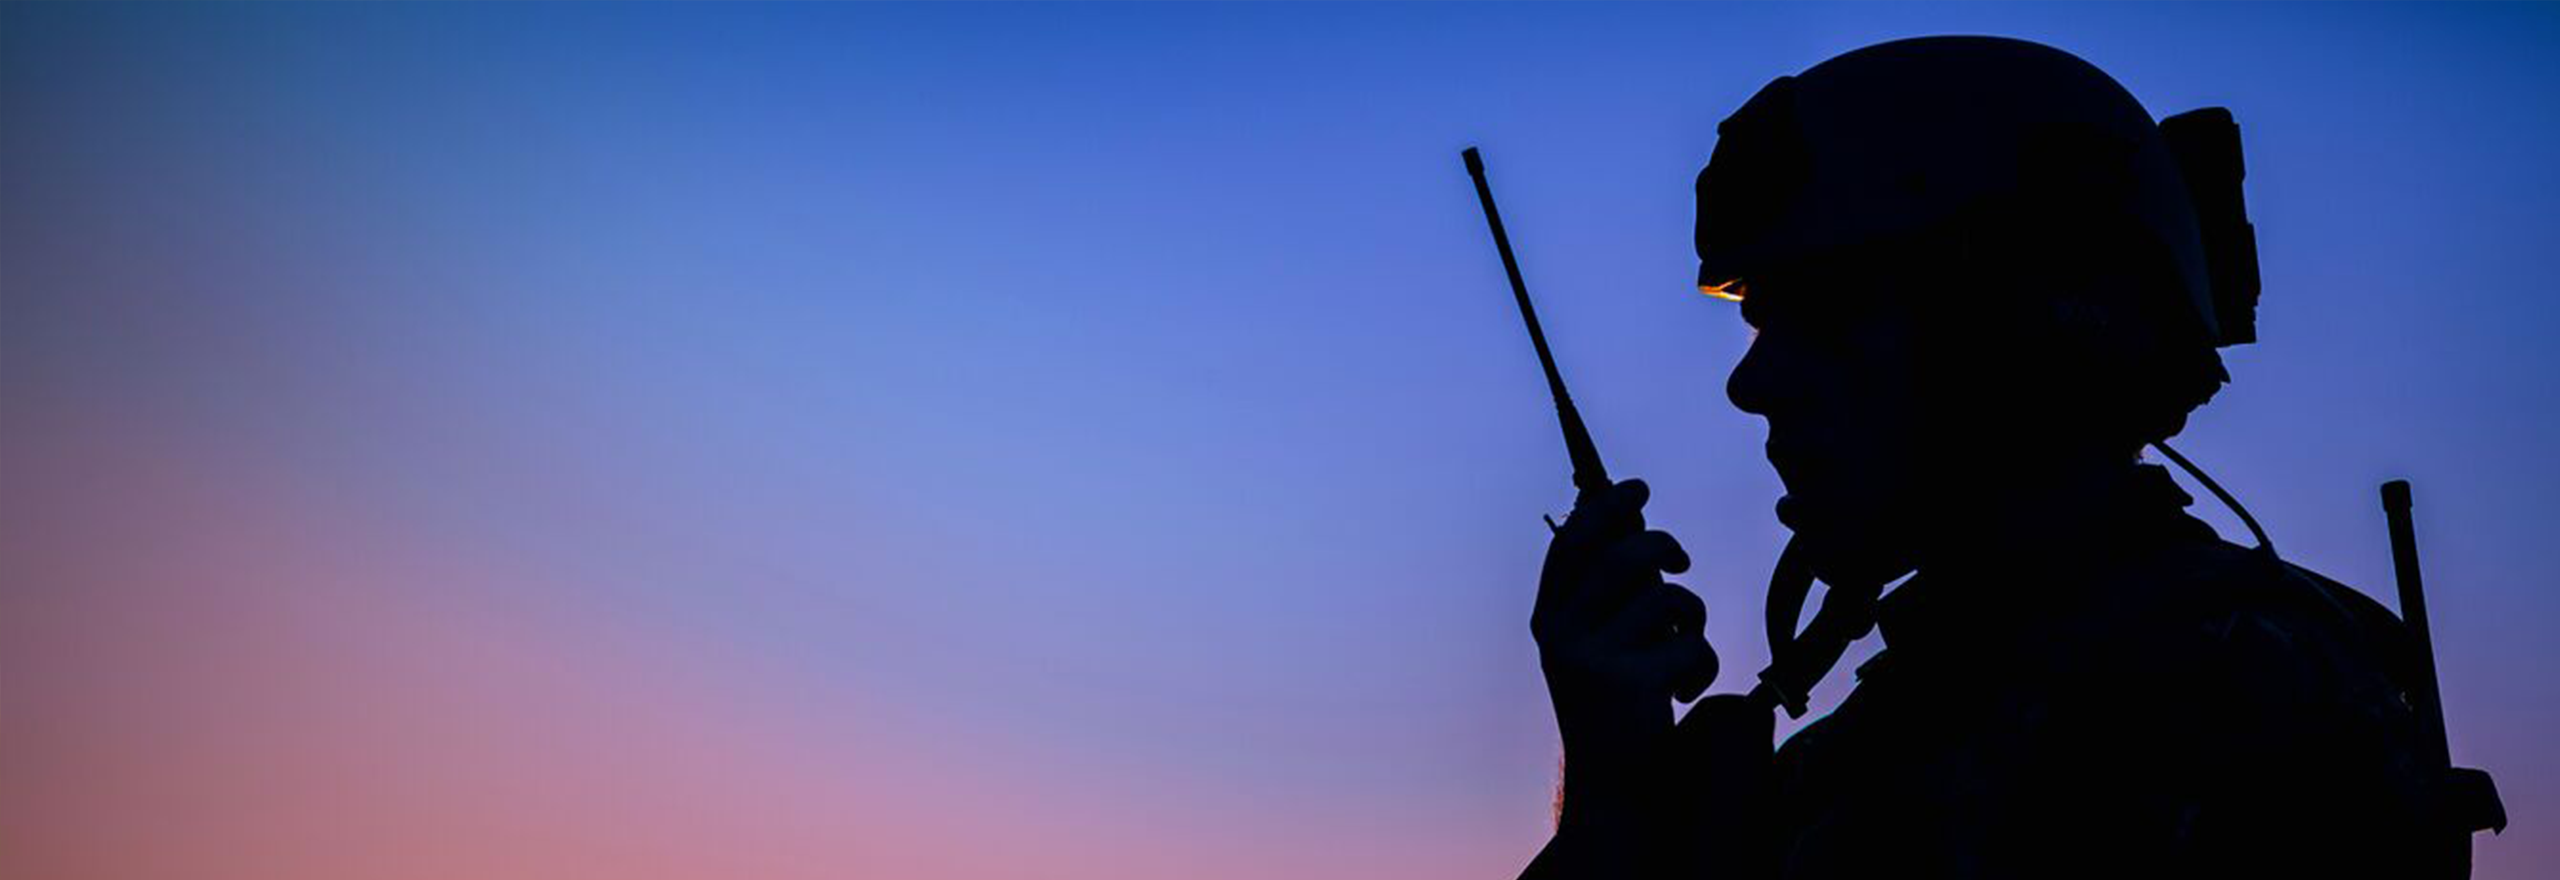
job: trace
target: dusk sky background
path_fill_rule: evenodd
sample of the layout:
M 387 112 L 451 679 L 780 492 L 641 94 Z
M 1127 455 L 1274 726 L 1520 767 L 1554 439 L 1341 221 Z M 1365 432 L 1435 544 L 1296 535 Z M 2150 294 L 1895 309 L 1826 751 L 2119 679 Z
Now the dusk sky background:
M 1767 81 L 1863 44 L 1938 32 L 2003 34 L 2056 44 L 2112 72 L 2156 115 L 2228 105 L 2242 124 L 2266 289 L 2258 344 L 2228 354 L 2236 381 L 2191 421 L 2180 445 L 2250 505 L 2288 558 L 2393 601 L 2377 482 L 2412 478 L 2456 762 L 2495 772 L 2516 827 L 2477 843 L 2480 878 L 2546 878 L 2560 870 L 2560 596 L 2552 575 L 2559 450 L 2560 6 L 2227 5 L 167 6 L 0 6 L 0 875 L 16 878 L 1483 878 L 1512 876 L 1545 839 L 1557 749 L 1526 623 L 1545 526 L 1571 499 L 1551 411 L 1457 153 L 1481 144 L 1553 344 L 1613 469 L 1654 485 L 1653 519 L 1690 547 L 1731 692 L 1762 664 L 1759 594 L 1781 541 L 1760 422 L 1729 407 L 1721 387 L 1749 338 L 1733 307 L 1693 292 L 1691 184 L 1721 119 Z

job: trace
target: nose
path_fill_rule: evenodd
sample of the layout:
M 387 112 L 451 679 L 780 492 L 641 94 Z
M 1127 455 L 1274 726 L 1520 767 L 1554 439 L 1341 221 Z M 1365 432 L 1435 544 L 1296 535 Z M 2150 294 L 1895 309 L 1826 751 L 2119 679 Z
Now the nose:
M 1776 394 L 1777 368 L 1773 362 L 1780 357 L 1767 333 L 1754 335 L 1744 355 L 1736 364 L 1728 378 L 1726 391 L 1729 399 L 1736 407 L 1744 412 L 1765 417 L 1769 415 Z

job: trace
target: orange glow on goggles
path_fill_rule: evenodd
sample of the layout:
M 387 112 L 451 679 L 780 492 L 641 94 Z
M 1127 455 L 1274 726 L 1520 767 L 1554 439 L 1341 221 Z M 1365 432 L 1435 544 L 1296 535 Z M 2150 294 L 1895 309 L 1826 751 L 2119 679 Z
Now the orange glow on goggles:
M 1719 284 L 1710 285 L 1702 284 L 1698 287 L 1699 293 L 1722 300 L 1736 302 L 1742 301 L 1747 294 L 1747 287 L 1738 278 Z

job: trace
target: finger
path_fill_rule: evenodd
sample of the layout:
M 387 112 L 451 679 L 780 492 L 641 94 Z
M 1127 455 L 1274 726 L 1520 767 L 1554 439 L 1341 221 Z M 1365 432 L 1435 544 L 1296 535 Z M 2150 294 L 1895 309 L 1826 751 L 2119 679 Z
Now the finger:
M 1564 606 L 1573 614 L 1595 619 L 1608 617 L 1643 590 L 1661 583 L 1661 573 L 1686 571 L 1689 564 L 1687 554 L 1669 534 L 1658 531 L 1646 531 L 1618 540 L 1605 549 L 1571 588 L 1572 594 L 1565 599 Z
M 1642 646 L 1647 665 L 1681 702 L 1692 701 L 1712 684 L 1720 668 L 1718 658 L 1704 636 L 1706 610 L 1702 599 L 1679 584 L 1664 583 L 1638 597 L 1608 624 L 1606 635 L 1610 644 Z
M 1691 559 L 1677 539 L 1665 531 L 1649 530 L 1618 539 L 1603 554 L 1602 565 L 1610 568 L 1609 575 L 1622 577 L 1630 575 L 1655 572 L 1679 574 L 1689 570 Z
M 1586 546 L 1618 536 L 1642 530 L 1642 509 L 1650 499 L 1649 486 L 1640 479 L 1631 478 L 1613 484 L 1598 491 L 1578 493 L 1574 507 L 1558 536 Z
M 1670 615 L 1673 634 L 1678 636 L 1703 635 L 1707 609 L 1702 599 L 1692 591 L 1676 583 L 1665 583 L 1671 604 Z
M 1615 571 L 1632 573 L 1592 581 L 1590 570 L 1618 537 L 1643 533 L 1641 509 L 1649 499 L 1650 489 L 1641 479 L 1629 479 L 1577 496 L 1575 509 L 1551 539 L 1531 620 L 1533 635 L 1560 625 L 1577 628 L 1597 610 L 1611 608 L 1624 600 L 1626 591 L 1614 585 L 1658 581 L 1648 573 L 1673 564 L 1685 571 L 1687 556 L 1667 534 L 1647 539 L 1645 546 L 1668 543 L 1668 553 L 1655 549 L 1658 560 L 1639 559 L 1616 566 Z
M 1649 498 L 1649 489 L 1640 479 L 1628 479 L 1597 491 L 1578 494 L 1573 512 L 1553 534 L 1547 556 L 1545 578 L 1575 572 L 1585 567 L 1617 538 L 1643 531 L 1641 509 Z
M 1684 635 L 1650 649 L 1650 659 L 1677 700 L 1684 702 L 1694 701 L 1713 683 L 1720 669 L 1720 661 L 1712 647 L 1701 635 Z
M 1663 582 L 1653 584 L 1629 600 L 1608 619 L 1599 634 L 1606 644 L 1634 646 L 1649 646 L 1669 639 L 1701 636 L 1706 612 L 1704 603 L 1697 595 L 1679 584 Z

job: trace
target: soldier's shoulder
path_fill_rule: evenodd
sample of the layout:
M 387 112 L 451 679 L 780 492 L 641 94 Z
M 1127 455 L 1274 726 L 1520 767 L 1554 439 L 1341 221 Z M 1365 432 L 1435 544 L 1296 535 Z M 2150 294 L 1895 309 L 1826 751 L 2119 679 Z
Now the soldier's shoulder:
M 2230 676 L 2230 686 L 2289 699 L 2327 699 L 2367 705 L 2398 705 L 2410 649 L 2407 633 L 2397 616 L 2367 594 L 2311 569 L 2280 560 L 2271 553 L 2212 540 L 2180 547 L 2161 561 L 2151 585 L 2188 625 L 2193 645 L 2215 674 Z

